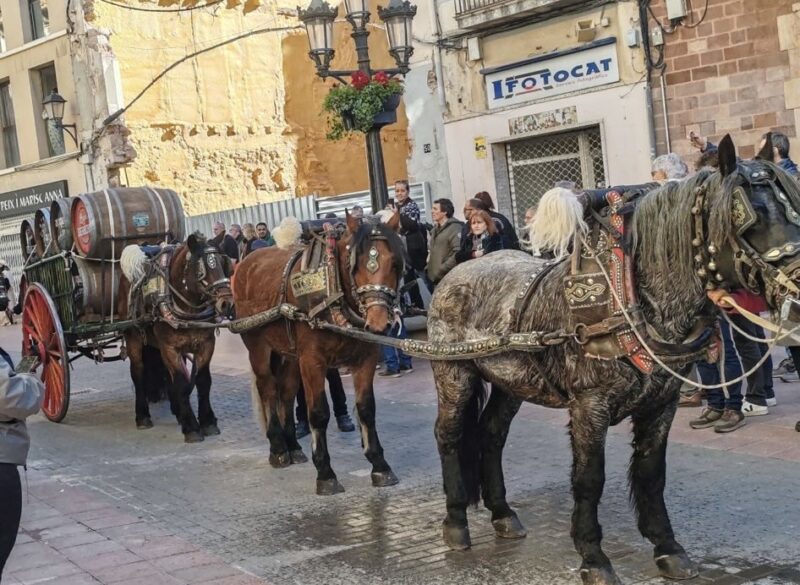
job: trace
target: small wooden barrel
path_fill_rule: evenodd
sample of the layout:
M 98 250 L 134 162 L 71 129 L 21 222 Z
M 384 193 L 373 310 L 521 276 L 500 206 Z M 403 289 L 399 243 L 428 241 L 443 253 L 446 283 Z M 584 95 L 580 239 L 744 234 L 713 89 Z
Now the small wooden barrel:
M 77 276 L 81 285 L 81 293 L 75 296 L 75 304 L 78 316 L 86 316 L 93 315 L 98 317 L 103 316 L 107 317 L 116 312 L 116 307 L 121 271 L 118 263 L 105 262 L 73 256 L 74 262 L 77 269 Z
M 72 230 L 69 220 L 70 216 L 70 211 L 74 198 L 61 198 L 51 203 L 50 212 L 50 231 L 55 248 L 60 251 L 71 251 L 73 243 Z
M 182 241 L 185 237 L 185 215 L 178 195 L 173 190 L 142 187 L 111 189 L 77 196 L 71 207 L 71 227 L 76 250 L 81 256 L 97 259 L 119 259 L 125 246 L 133 244 L 157 244 L 165 239 Z
M 42 257 L 53 254 L 55 251 L 52 242 L 50 223 L 50 208 L 43 208 L 35 211 L 33 230 L 34 228 L 34 236 L 37 253 Z
M 22 255 L 26 264 L 36 249 L 36 245 L 33 226 L 32 226 L 30 221 L 26 219 L 22 221 L 20 229 L 20 238 Z

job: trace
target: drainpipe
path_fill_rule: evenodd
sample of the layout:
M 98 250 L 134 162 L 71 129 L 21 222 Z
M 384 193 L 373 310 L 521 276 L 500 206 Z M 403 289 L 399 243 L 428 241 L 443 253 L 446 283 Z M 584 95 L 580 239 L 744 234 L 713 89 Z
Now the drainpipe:
M 667 152 L 671 152 L 671 142 L 668 121 L 668 117 L 666 95 L 666 87 L 664 71 L 662 68 L 660 76 L 660 82 L 662 105 L 662 110 L 664 121 L 666 145 L 667 145 Z
M 656 149 L 657 138 L 656 135 L 654 115 L 654 108 L 652 94 L 652 85 L 648 82 L 645 87 L 646 97 L 646 106 L 649 124 L 650 155 L 651 160 L 655 159 L 657 154 Z
M 444 110 L 446 103 L 442 62 L 442 51 L 440 42 L 442 38 L 438 7 L 438 0 L 432 0 L 433 9 L 431 13 L 432 20 L 431 25 L 434 31 L 437 42 L 433 55 L 434 69 L 437 80 L 437 94 L 440 107 Z

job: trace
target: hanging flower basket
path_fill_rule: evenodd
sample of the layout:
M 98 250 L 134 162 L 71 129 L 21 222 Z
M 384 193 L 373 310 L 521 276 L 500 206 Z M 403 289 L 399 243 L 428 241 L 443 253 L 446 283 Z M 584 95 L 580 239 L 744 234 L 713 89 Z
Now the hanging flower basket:
M 350 85 L 334 86 L 326 97 L 322 109 L 329 114 L 328 119 L 329 130 L 326 137 L 331 140 L 339 140 L 352 131 L 368 132 L 375 127 L 379 127 L 396 122 L 396 110 L 399 105 L 403 87 L 398 80 L 391 78 L 384 72 L 377 72 L 371 80 L 366 73 L 360 71 L 353 74 Z

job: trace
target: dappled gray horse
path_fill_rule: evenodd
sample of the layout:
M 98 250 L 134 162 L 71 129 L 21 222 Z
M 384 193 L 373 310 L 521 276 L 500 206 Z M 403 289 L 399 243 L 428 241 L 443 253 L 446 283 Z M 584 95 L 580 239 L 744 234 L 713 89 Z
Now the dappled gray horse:
M 601 548 L 602 531 L 596 513 L 605 482 L 604 450 L 608 428 L 630 417 L 633 435 L 633 453 L 628 474 L 640 532 L 653 543 L 655 560 L 662 575 L 680 580 L 696 575 L 696 568 L 674 536 L 664 501 L 667 436 L 676 410 L 680 381 L 652 361 L 649 374 L 634 366 L 632 359 L 592 360 L 582 348 L 586 341 L 571 317 L 565 287 L 571 275 L 570 260 L 557 263 L 541 278 L 521 311 L 518 302 L 543 262 L 520 252 L 503 251 L 457 266 L 436 289 L 429 312 L 428 331 L 431 342 L 455 342 L 520 331 L 565 332 L 566 341 L 537 353 L 507 353 L 492 357 L 451 362 L 432 361 L 439 406 L 435 432 L 440 453 L 447 506 L 443 538 L 454 549 L 470 547 L 466 508 L 482 497 L 499 537 L 514 538 L 525 536 L 525 530 L 506 500 L 501 460 L 509 426 L 523 401 L 570 410 L 569 432 L 573 454 L 572 489 L 574 504 L 571 535 L 582 559 L 581 574 L 585 584 L 619 584 L 609 560 Z M 788 279 L 800 273 L 800 220 L 800 190 L 791 177 L 769 162 L 738 162 L 733 144 L 728 136 L 720 143 L 720 173 L 702 173 L 682 183 L 670 183 L 639 197 L 629 221 L 633 234 L 624 241 L 635 262 L 632 273 L 642 317 L 661 346 L 687 344 L 699 318 L 712 319 L 716 311 L 704 291 L 719 286 L 750 289 L 764 294 L 773 308 L 797 290 Z M 491 384 L 490 397 L 485 401 L 484 382 Z M 685 375 L 688 358 L 676 369 Z M 574 217 L 573 226 L 582 225 L 582 217 Z

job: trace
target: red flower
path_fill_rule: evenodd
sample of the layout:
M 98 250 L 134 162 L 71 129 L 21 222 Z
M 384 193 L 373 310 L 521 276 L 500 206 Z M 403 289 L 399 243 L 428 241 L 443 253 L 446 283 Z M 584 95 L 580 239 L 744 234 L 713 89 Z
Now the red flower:
M 378 71 L 373 77 L 374 81 L 379 84 L 385 86 L 390 82 L 390 78 L 385 71 Z
M 362 90 L 365 86 L 369 84 L 370 80 L 369 76 L 365 72 L 361 71 L 357 71 L 351 75 L 351 83 L 354 88 L 358 90 Z

